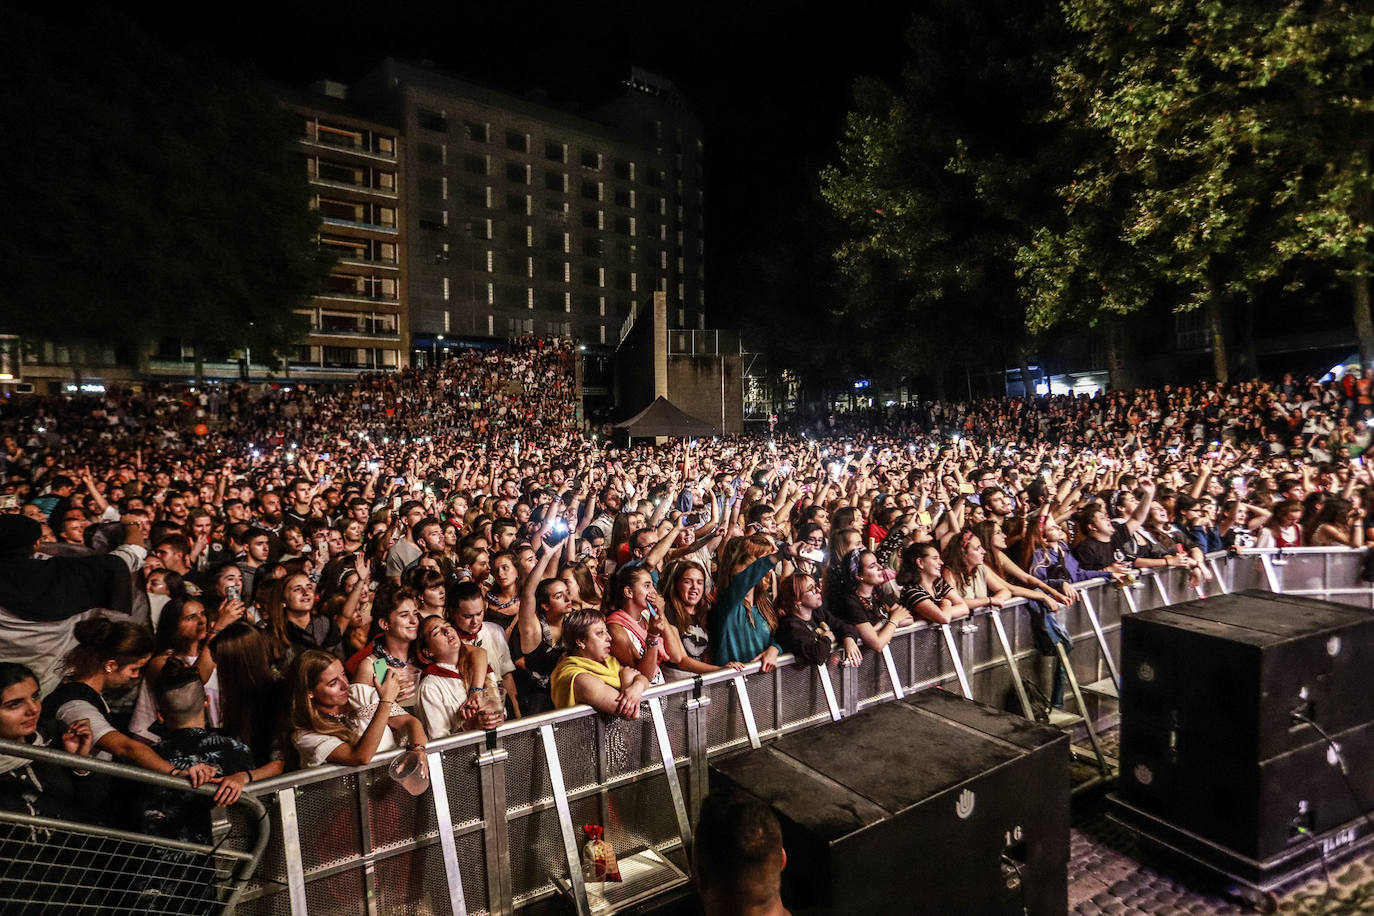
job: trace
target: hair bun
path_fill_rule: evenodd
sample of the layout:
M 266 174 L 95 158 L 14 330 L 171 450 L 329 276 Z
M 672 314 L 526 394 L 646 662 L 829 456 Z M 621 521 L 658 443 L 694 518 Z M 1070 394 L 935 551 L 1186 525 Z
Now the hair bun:
M 99 646 L 105 644 L 109 639 L 112 633 L 114 625 L 108 618 L 100 616 L 78 622 L 73 629 L 73 633 L 78 643 L 83 646 Z

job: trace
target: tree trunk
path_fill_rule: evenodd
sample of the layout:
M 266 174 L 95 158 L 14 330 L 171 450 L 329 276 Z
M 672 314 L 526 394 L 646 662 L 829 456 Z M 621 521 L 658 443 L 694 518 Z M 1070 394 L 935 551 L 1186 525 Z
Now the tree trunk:
M 1245 364 L 1245 377 L 1259 377 L 1261 373 L 1258 364 L 1258 355 L 1254 332 L 1254 320 L 1255 306 L 1253 302 L 1248 302 L 1243 307 L 1243 328 L 1242 337 L 1243 357 Z
M 1223 311 L 1221 304 L 1214 295 L 1209 295 L 1204 307 L 1213 357 L 1215 379 L 1221 385 L 1229 382 L 1229 363 Z
M 1107 339 L 1109 384 L 1113 390 L 1125 390 L 1130 387 L 1124 331 L 1120 318 L 1113 318 L 1108 320 L 1105 330 Z
M 1356 275 L 1351 280 L 1353 297 L 1352 298 L 1354 322 L 1358 339 L 1362 366 L 1369 366 L 1374 359 L 1374 322 L 1371 318 L 1371 294 L 1369 277 L 1365 275 Z
M 1018 354 L 1024 393 L 1027 400 L 1035 397 L 1036 390 L 1035 379 L 1031 376 L 1030 361 L 1030 354 L 1028 346 L 1024 345 L 1018 346 Z

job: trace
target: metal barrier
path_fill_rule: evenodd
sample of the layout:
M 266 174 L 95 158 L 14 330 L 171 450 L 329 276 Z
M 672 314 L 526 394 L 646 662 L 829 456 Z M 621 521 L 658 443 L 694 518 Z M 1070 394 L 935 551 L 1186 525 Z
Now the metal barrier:
M 214 845 L 197 844 L 51 818 L 0 811 L 0 912 L 13 913 L 80 912 L 90 914 L 156 913 L 161 914 L 205 914 L 229 909 L 261 858 L 268 839 L 268 814 L 261 801 L 245 795 L 231 809 L 217 809 L 213 832 Z M 185 780 L 128 766 L 0 739 L 0 754 L 114 777 L 118 779 L 210 798 L 216 790 L 212 785 L 193 791 Z
M 238 912 L 270 914 L 336 913 L 369 916 L 396 911 L 465 914 L 508 914 L 562 886 L 572 895 L 579 914 L 591 912 L 590 897 L 580 878 L 578 825 L 600 823 L 623 859 L 642 852 L 659 866 L 627 877 L 623 895 L 663 891 L 687 879 L 691 826 L 706 790 L 709 758 L 855 712 L 912 692 L 941 686 L 1001 707 L 1014 697 L 1002 639 L 1020 667 L 1044 665 L 1036 676 L 1048 684 L 1050 663 L 1034 649 L 1029 617 L 1016 601 L 998 614 L 981 613 L 946 627 L 918 623 L 899 632 L 880 656 L 867 653 L 860 668 L 815 668 L 784 655 L 775 671 L 723 671 L 650 689 L 638 720 L 610 720 L 584 706 L 509 722 L 492 732 L 453 736 L 429 745 L 432 790 L 417 799 L 392 783 L 385 768 L 400 751 L 380 756 L 366 768 L 319 767 L 256 783 L 250 789 L 269 806 L 273 835 L 259 868 L 239 898 Z M 1323 597 L 1374 608 L 1374 587 L 1360 582 L 1364 550 L 1298 549 L 1209 556 L 1214 578 L 1201 592 L 1208 597 L 1250 587 Z M 1124 589 L 1098 581 L 1077 586 L 1084 598 L 1065 611 L 1065 622 L 1076 643 L 1096 644 L 1098 651 L 1076 649 L 1069 657 L 1080 682 L 1115 679 L 1122 616 L 1201 596 L 1180 569 L 1163 569 Z M 1087 713 L 1100 724 L 1111 724 L 1116 706 L 1090 695 Z

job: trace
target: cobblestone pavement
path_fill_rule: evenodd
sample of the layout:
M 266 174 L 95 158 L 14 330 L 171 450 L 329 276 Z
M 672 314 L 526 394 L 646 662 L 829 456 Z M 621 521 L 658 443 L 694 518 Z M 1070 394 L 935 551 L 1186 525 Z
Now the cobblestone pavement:
M 1075 818 L 1071 839 L 1069 874 L 1069 912 L 1078 916 L 1176 916 L 1244 914 L 1258 911 L 1238 898 L 1230 896 L 1224 879 L 1180 864 L 1140 845 L 1132 832 L 1106 818 L 1101 800 Z M 1330 867 L 1331 890 L 1320 872 L 1315 877 L 1277 891 L 1278 912 L 1287 916 L 1346 916 L 1350 914 L 1374 914 L 1374 850 L 1367 849 Z

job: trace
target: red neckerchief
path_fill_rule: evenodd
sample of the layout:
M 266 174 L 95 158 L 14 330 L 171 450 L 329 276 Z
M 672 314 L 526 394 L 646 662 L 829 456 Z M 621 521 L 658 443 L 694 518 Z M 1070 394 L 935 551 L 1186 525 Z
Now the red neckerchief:
M 477 644 L 481 634 L 481 630 L 476 634 L 470 635 L 455 629 L 455 631 L 459 637 L 461 642 L 472 645 Z
M 423 672 L 424 676 L 436 676 L 462 680 L 462 675 L 459 673 L 437 663 L 432 663 L 425 668 Z

